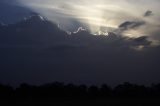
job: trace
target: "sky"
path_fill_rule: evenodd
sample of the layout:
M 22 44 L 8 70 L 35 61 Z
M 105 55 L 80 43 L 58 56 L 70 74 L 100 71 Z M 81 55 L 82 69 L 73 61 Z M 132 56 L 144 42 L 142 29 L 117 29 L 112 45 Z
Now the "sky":
M 159 43 L 160 39 L 159 35 L 160 25 L 159 21 L 160 17 L 159 10 L 160 1 L 158 0 L 112 0 L 67 0 L 68 1 L 60 0 L 5 0 L 1 0 L 0 3 L 0 26 L 0 52 L 0 77 L 0 83 L 16 85 L 24 82 L 34 84 L 48 83 L 54 81 L 81 84 L 101 84 L 106 83 L 110 85 L 116 85 L 127 81 L 139 84 L 145 84 L 158 83 L 160 80 L 160 47 Z M 10 24 L 4 24 L 8 22 Z
M 57 23 L 60 24 L 63 29 L 68 30 L 73 29 L 77 26 L 81 26 L 87 29 L 93 34 L 106 34 L 106 32 L 114 31 L 114 32 L 119 34 L 120 33 L 125 36 L 135 37 L 144 36 L 148 36 L 153 40 L 157 40 L 157 38 L 159 39 L 158 33 L 160 29 L 160 25 L 158 22 L 160 18 L 159 9 L 160 1 L 158 0 L 137 0 L 139 1 L 131 0 L 94 0 L 90 1 L 82 0 L 66 0 L 68 1 L 60 0 L 28 0 L 19 0 L 20 5 L 23 5 L 29 8 L 34 11 L 39 13 L 46 17 L 50 20 L 57 24 Z M 126 26 L 129 27 L 124 29 L 118 27 L 125 22 L 133 22 Z

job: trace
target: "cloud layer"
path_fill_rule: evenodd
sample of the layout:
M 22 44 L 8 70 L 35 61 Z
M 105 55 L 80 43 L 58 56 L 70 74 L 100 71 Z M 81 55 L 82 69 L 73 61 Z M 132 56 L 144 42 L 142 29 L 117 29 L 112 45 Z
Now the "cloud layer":
M 127 30 L 123 31 L 122 35 L 127 36 L 133 37 L 148 36 L 152 38 L 152 39 L 155 38 L 151 36 L 157 36 L 159 35 L 154 35 L 160 30 L 159 26 L 160 26 L 159 22 L 158 22 L 160 18 L 159 10 L 159 6 L 160 4 L 159 0 L 141 0 L 137 1 L 133 0 L 94 0 L 90 1 L 82 0 L 66 0 L 68 1 L 60 0 L 29 0 L 19 0 L 20 5 L 23 5 L 32 10 L 41 14 L 46 17 L 50 20 L 57 24 L 57 23 L 60 24 L 63 29 L 68 30 L 74 30 L 78 27 L 80 26 L 84 27 L 89 30 L 92 34 L 101 34 L 101 32 L 112 31 L 119 33 L 119 26 L 123 23 L 127 21 L 130 22 L 142 22 L 146 23 L 137 28 L 131 28 Z
M 7 83 L 19 83 L 23 82 L 40 83 L 54 81 L 61 81 L 92 84 L 93 83 L 108 83 L 113 84 L 128 81 L 147 84 L 154 82 L 159 82 L 160 78 L 160 64 L 160 46 L 155 46 L 160 39 L 159 34 L 160 27 L 159 22 L 160 17 L 159 10 L 160 0 L 139 0 L 138 2 L 134 0 L 94 0 L 90 1 L 82 0 L 70 0 L 66 1 L 62 0 L 17 0 L 18 4 L 11 3 L 13 5 L 17 5 L 23 7 L 40 14 L 55 23 L 60 25 L 63 30 L 70 30 L 75 32 L 70 36 L 58 28 L 50 22 L 42 20 L 41 17 L 34 16 L 21 22 L 16 24 L 6 25 L 0 24 L 0 50 L 2 51 L 0 54 L 0 81 Z M 96 34 L 106 34 L 109 36 L 94 36 L 89 33 Z M 9 0 L 4 2 L 9 3 Z
M 71 83 L 84 84 L 98 84 L 107 83 L 112 85 L 117 84 L 128 81 L 135 83 L 143 84 L 147 84 L 156 83 L 160 81 L 160 64 L 160 46 L 152 46 L 151 43 L 146 36 L 136 38 L 132 38 L 124 36 L 120 36 L 113 33 L 114 32 L 109 32 L 108 36 L 94 36 L 89 33 L 81 28 L 78 29 L 79 33 L 73 33 L 72 35 L 68 35 L 62 30 L 61 30 L 55 25 L 52 22 L 46 21 L 39 15 L 35 15 L 16 24 L 4 25 L 0 25 L 0 66 L 0 82 L 4 83 L 17 84 L 24 82 L 35 84 L 39 84 L 46 83 L 54 81 L 59 81 Z

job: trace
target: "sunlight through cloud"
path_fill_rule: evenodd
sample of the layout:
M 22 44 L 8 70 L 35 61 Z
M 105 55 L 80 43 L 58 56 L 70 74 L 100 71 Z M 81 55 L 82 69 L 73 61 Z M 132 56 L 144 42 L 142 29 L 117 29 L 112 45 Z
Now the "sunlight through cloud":
M 75 27 L 70 28 L 70 27 L 75 25 L 79 25 L 79 27 L 83 27 L 88 30 L 93 34 L 101 34 L 105 33 L 105 34 L 111 31 L 115 33 L 121 34 L 125 36 L 135 37 L 144 36 L 153 36 L 153 32 L 156 33 L 160 28 L 159 29 L 160 24 L 156 22 L 160 19 L 160 14 L 158 14 L 158 11 L 160 3 L 158 0 L 151 0 L 153 1 L 147 0 L 136 1 L 134 0 L 94 0 L 90 1 L 82 0 L 70 0 L 66 1 L 62 0 L 56 1 L 58 0 L 18 0 L 19 3 L 24 6 L 46 17 L 53 22 L 57 24 L 57 23 L 61 25 L 64 30 L 72 29 L 75 30 L 79 28 Z M 125 22 L 126 21 L 143 21 L 146 23 L 145 24 L 139 27 L 123 31 L 119 29 L 119 25 Z M 153 14 L 151 15 L 144 15 L 147 11 L 151 13 Z

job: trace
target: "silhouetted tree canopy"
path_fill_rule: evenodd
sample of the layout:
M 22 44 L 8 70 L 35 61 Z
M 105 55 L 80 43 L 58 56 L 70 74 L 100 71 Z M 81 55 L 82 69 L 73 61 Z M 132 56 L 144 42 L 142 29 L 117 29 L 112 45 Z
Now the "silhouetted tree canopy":
M 18 87 L 14 89 L 14 88 L 8 85 L 6 85 L 0 84 L 0 98 L 4 99 L 9 98 L 20 98 L 24 99 L 29 98 L 27 99 L 38 98 L 57 98 L 61 97 L 78 98 L 99 98 L 118 97 L 160 97 L 160 84 L 153 84 L 149 87 L 145 87 L 147 86 L 133 84 L 126 82 L 117 86 L 113 88 L 105 84 L 101 85 L 100 87 L 98 86 L 93 85 L 91 86 L 81 85 L 67 84 L 56 82 L 52 83 L 51 83 L 38 86 L 26 84 L 24 83 L 22 84 Z

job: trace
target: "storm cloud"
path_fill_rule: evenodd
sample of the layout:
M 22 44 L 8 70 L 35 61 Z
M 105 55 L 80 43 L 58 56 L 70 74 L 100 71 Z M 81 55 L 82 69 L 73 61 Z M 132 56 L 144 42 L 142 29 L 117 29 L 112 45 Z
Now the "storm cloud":
M 58 26 L 47 20 L 38 15 L 33 16 L 16 24 L 12 24 L 5 26 L 0 26 L 0 50 L 2 51 L 0 54 L 0 82 L 4 83 L 17 84 L 24 82 L 34 84 L 39 84 L 46 83 L 54 81 L 60 81 L 69 83 L 84 84 L 97 84 L 108 83 L 109 85 L 113 85 L 121 83 L 127 81 L 140 84 L 150 84 L 153 82 L 157 83 L 160 79 L 159 74 L 160 67 L 159 63 L 160 59 L 159 54 L 160 50 L 160 46 L 152 46 L 152 42 L 148 40 L 148 37 L 146 36 L 136 38 L 132 38 L 118 35 L 112 32 L 108 32 L 108 36 L 98 35 L 100 36 L 94 36 L 87 31 L 80 28 L 76 32 L 69 35 L 64 31 L 58 28 Z
M 17 23 L 7 24 L 0 24 L 0 82 L 5 83 L 18 84 L 24 82 L 35 84 L 57 81 L 82 84 L 98 84 L 107 83 L 112 85 L 127 81 L 135 83 L 146 84 L 156 83 L 160 81 L 160 64 L 160 51 L 159 40 L 160 42 L 159 34 L 160 26 L 159 21 L 160 17 L 159 10 L 160 0 L 139 0 L 138 2 L 134 0 L 94 0 L 90 1 L 82 0 L 70 0 L 66 1 L 62 0 L 13 0 L 3 0 L 2 5 L 5 3 L 5 8 L 10 9 L 5 11 L 1 10 L 3 14 L 1 19 L 6 19 L 3 17 L 18 16 L 14 14 L 24 13 L 23 9 L 29 12 L 29 16 L 24 15 L 17 15 L 25 18 Z M 7 13 L 11 15 L 4 16 Z M 33 16 L 30 16 L 31 11 Z M 15 8 L 8 8 L 13 7 Z

